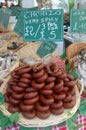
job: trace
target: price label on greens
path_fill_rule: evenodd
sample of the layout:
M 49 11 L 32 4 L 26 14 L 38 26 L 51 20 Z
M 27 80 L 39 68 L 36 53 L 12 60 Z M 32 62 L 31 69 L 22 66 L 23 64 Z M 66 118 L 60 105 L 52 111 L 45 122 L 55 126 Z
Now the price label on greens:
M 73 9 L 71 10 L 70 21 L 70 29 L 71 33 L 86 33 L 86 10 Z
M 40 46 L 37 51 L 37 54 L 41 57 L 43 57 L 49 54 L 53 53 L 53 52 L 56 48 L 57 47 L 56 43 L 49 41 L 47 42 L 43 42 Z
M 28 11 L 24 12 L 24 39 L 26 42 L 29 41 L 45 41 L 43 40 L 50 41 L 63 41 L 63 10 L 61 9 L 56 9 L 52 10 L 42 10 L 32 11 Z
M 6 8 L 0 8 L 0 22 L 4 27 L 5 28 L 7 29 L 8 27 L 9 21 L 11 14 L 11 13 L 10 9 Z

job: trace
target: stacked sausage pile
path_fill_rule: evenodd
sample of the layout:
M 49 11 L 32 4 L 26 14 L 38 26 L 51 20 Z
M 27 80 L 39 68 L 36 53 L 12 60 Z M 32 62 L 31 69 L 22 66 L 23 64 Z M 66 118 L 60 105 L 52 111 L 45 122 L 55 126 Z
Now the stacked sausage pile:
M 17 68 L 12 72 L 10 81 L 8 83 L 7 90 L 6 88 L 6 93 L 4 94 L 5 98 L 5 101 L 9 104 L 8 107 L 8 111 L 12 113 L 17 112 L 21 112 L 25 118 L 31 119 L 35 117 L 36 116 L 42 119 L 45 119 L 49 117 L 50 115 L 50 113 L 57 115 L 61 114 L 63 113 L 65 108 L 71 108 L 75 105 L 76 101 L 75 96 L 75 90 L 74 85 L 75 87 L 75 82 L 72 76 L 71 75 L 61 71 L 60 69 L 59 71 L 57 64 L 53 63 L 52 63 L 45 65 L 42 63 L 40 63 L 33 66 L 26 65 L 21 67 Z

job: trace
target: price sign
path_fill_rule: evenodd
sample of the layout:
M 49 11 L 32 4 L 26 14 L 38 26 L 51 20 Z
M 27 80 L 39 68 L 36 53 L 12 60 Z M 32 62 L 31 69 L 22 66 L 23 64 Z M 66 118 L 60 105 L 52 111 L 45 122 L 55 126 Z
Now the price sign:
M 14 28 L 14 32 L 23 37 L 23 29 L 24 25 L 23 18 L 23 14 L 22 11 L 18 17 L 17 23 L 16 24 Z
M 52 10 L 45 10 L 29 11 L 25 11 L 24 14 L 24 36 L 23 36 L 25 41 L 27 42 L 28 41 L 45 41 L 43 40 L 50 41 L 63 41 L 63 10 L 61 9 L 56 9 Z
M 9 23 L 9 19 L 11 15 L 11 13 L 10 9 L 6 8 L 1 8 L 0 11 L 0 22 L 4 27 L 5 28 L 7 29 Z
M 71 10 L 70 23 L 70 29 L 71 33 L 86 33 L 86 10 L 73 9 Z
M 37 51 L 37 54 L 41 57 L 43 57 L 49 54 L 54 53 L 52 52 L 56 49 L 57 45 L 53 42 L 49 41 L 47 42 L 43 42 L 40 46 Z

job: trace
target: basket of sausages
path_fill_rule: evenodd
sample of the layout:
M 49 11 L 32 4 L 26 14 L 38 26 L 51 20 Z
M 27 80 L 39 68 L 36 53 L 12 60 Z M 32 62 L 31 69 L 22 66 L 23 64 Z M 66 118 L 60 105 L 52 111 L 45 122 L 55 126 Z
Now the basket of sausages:
M 58 65 L 55 63 L 50 63 L 46 64 L 42 63 L 38 63 L 34 65 L 25 65 L 18 67 L 12 71 L 11 76 L 3 83 L 1 88 L 0 89 L 0 90 L 3 94 L 5 98 L 5 103 L 1 105 L 0 104 L 0 109 L 2 110 L 5 115 L 10 116 L 12 113 L 19 112 L 19 118 L 18 123 L 26 127 L 43 127 L 58 124 L 68 119 L 70 116 L 68 116 L 68 112 L 70 112 L 72 116 L 77 110 L 80 104 L 80 97 L 81 93 L 79 91 L 77 87 L 76 82 L 71 75 L 65 72 L 58 69 Z

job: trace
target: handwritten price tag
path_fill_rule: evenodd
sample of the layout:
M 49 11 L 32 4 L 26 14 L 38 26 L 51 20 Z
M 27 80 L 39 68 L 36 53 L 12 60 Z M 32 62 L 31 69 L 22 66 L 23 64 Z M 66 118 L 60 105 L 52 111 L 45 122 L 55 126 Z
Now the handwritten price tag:
M 72 9 L 70 19 L 70 29 L 71 33 L 86 33 L 86 10 Z
M 43 57 L 49 54 L 54 53 L 52 52 L 56 49 L 57 45 L 53 42 L 49 41 L 47 42 L 43 42 L 40 46 L 37 51 L 37 54 L 41 57 Z
M 24 40 L 27 41 L 42 41 L 46 40 L 47 41 L 62 41 L 63 39 L 63 10 L 61 9 L 57 9 L 59 10 L 45 10 L 29 11 L 25 11 L 24 14 Z

